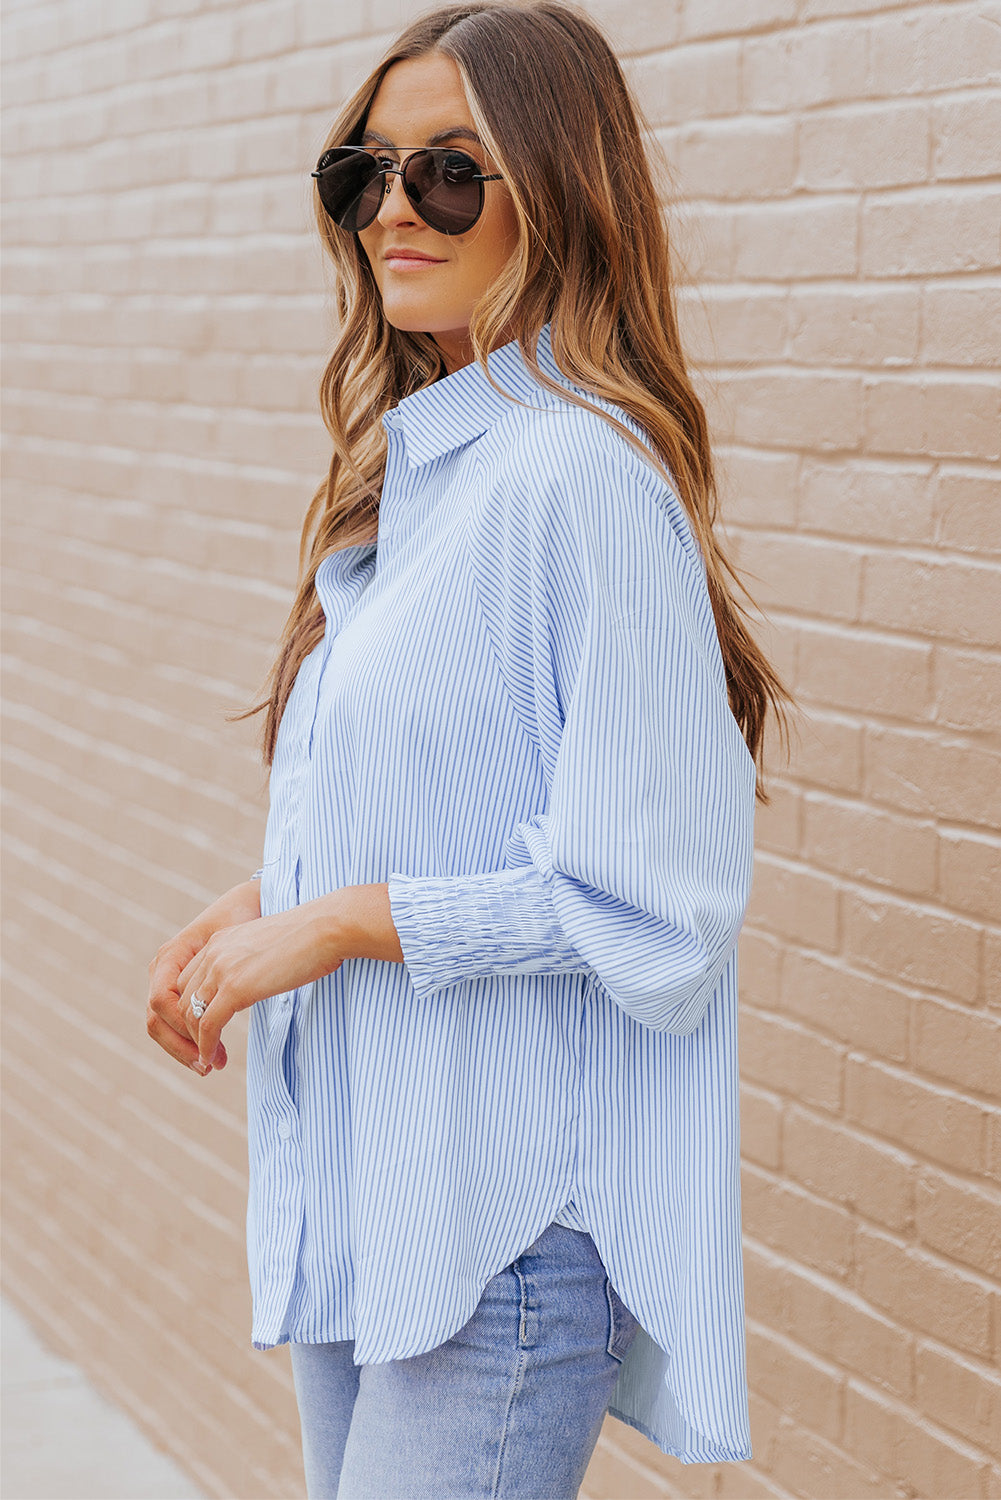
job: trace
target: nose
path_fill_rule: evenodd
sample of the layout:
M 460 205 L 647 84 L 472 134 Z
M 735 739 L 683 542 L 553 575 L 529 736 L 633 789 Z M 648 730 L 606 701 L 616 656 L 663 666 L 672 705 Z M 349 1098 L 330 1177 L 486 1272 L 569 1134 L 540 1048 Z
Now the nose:
M 418 222 L 418 218 L 404 188 L 401 171 L 397 169 L 386 174 L 384 179 L 388 189 L 384 194 L 377 216 L 380 223 L 385 227 L 407 223 L 414 224 Z

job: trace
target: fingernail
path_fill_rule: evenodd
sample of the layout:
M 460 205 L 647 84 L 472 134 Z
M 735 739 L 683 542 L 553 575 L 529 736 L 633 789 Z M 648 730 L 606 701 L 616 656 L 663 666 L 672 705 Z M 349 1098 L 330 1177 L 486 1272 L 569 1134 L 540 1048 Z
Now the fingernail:
M 204 1078 L 211 1070 L 210 1066 L 198 1060 L 194 1060 L 190 1065 L 191 1069 Z

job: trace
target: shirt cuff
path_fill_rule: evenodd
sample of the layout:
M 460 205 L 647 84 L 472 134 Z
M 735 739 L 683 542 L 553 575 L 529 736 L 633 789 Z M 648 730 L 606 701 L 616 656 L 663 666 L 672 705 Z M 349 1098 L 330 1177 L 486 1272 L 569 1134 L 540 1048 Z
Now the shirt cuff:
M 387 881 L 391 912 L 414 989 L 420 997 L 467 980 L 494 974 L 561 973 L 587 970 L 587 963 L 567 939 L 559 925 L 548 884 L 532 865 L 481 874 L 455 877 L 413 877 L 392 873 Z

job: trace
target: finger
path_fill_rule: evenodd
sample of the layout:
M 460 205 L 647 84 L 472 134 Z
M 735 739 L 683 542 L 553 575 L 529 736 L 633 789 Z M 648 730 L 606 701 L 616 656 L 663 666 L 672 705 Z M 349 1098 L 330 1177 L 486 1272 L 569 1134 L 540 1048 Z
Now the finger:
M 186 989 L 190 989 L 195 975 L 204 968 L 204 948 L 191 957 L 177 977 L 177 988 L 179 993 L 183 994 Z
M 215 987 L 203 962 L 189 967 L 191 971 L 186 983 L 182 987 L 179 980 L 179 1014 L 190 1038 L 197 1046 L 202 1014 L 214 995 Z
M 211 1065 L 206 1065 L 200 1059 L 197 1045 L 187 1036 L 179 1033 L 151 1008 L 147 1012 L 147 1030 L 150 1037 L 178 1062 L 190 1068 L 201 1076 L 205 1076 L 211 1069 Z
M 173 998 L 175 1002 L 179 992 L 178 983 L 179 963 L 168 955 L 162 952 L 156 955 L 149 967 L 150 978 L 148 1000 L 149 1005 L 166 1002 Z
M 216 993 L 211 1004 L 207 1005 L 199 1024 L 198 1039 L 198 1051 L 200 1062 L 220 1066 L 216 1059 L 221 1048 L 225 1058 L 225 1050 L 222 1046 L 221 1035 L 223 1028 L 235 1013 L 236 1007 L 221 993 Z
M 205 1038 L 205 1023 L 210 1007 L 216 999 L 213 980 L 204 965 L 196 965 L 184 992 L 180 998 L 180 1014 L 188 1034 L 199 1053 L 202 1062 L 216 1068 L 224 1068 L 228 1060 L 226 1050 L 219 1038 L 222 1026 L 233 1014 L 233 1010 L 218 1024 L 211 1024 L 209 1034 L 214 1032 L 215 1040 L 211 1048 Z

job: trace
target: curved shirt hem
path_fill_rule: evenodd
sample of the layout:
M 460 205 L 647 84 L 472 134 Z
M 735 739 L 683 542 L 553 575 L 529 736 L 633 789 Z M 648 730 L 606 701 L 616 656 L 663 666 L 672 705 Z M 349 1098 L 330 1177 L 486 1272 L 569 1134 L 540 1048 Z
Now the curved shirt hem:
M 660 1451 L 685 1463 L 731 1462 L 751 1459 L 753 1455 L 750 1444 L 729 1445 L 709 1442 L 687 1447 L 681 1445 L 668 1443 L 660 1439 L 641 1421 L 610 1405 L 607 1413 L 638 1431 L 656 1446 Z
M 685 1414 L 672 1382 L 668 1377 L 665 1384 L 690 1433 L 704 1440 L 684 1445 L 656 1435 L 650 1427 L 618 1406 L 610 1405 L 608 1410 L 611 1415 L 641 1433 L 662 1452 L 686 1463 L 733 1462 L 751 1458 L 750 1444 L 741 1441 L 729 1443 L 706 1439 Z M 378 1351 L 378 1357 L 353 1358 L 356 1365 L 384 1364 L 416 1357 L 439 1347 L 459 1333 L 473 1315 L 490 1280 L 502 1271 L 534 1244 L 549 1224 L 556 1222 L 570 1209 L 579 1217 L 573 1199 L 564 1200 L 564 1209 L 545 1216 L 543 1225 L 493 1271 L 488 1271 L 468 1308 L 445 1320 L 445 1331 L 418 1338 L 414 1346 L 391 1352 Z M 352 1342 L 357 1352 L 358 1338 L 352 1335 L 338 1339 L 332 1334 L 313 1334 L 300 1338 L 287 1331 L 270 1336 L 256 1331 L 251 1344 L 261 1352 L 289 1343 L 319 1344 L 337 1342 Z M 576 1232 L 591 1233 L 587 1229 Z

